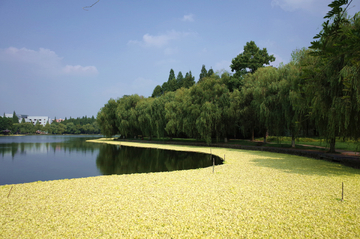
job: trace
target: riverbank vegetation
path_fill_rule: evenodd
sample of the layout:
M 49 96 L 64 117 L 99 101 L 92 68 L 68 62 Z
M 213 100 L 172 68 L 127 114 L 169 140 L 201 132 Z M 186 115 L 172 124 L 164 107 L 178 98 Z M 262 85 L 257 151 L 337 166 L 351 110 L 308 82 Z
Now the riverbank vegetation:
M 11 131 L 12 134 L 100 134 L 100 129 L 96 120 L 94 116 L 90 117 L 84 116 L 85 117 L 71 118 L 71 117 L 60 122 L 56 122 L 56 118 L 51 124 L 49 122 L 44 126 L 38 122 L 34 124 L 29 122 L 25 122 L 24 120 L 20 123 L 18 123 L 18 119 L 13 116 L 13 118 L 9 118 L 5 117 L 0 117 L 0 129 L 1 131 L 6 129 Z M 15 111 L 14 114 L 16 116 Z
M 347 140 L 358 140 L 360 136 L 360 31 L 360 13 L 347 17 L 346 10 L 350 3 L 346 0 L 334 1 L 329 5 L 332 9 L 325 17 L 326 21 L 322 29 L 308 49 L 298 49 L 293 52 L 291 61 L 287 64 L 282 64 L 277 68 L 268 65 L 275 60 L 274 56 L 268 54 L 266 48 L 260 50 L 252 40 L 244 45 L 244 51 L 234 58 L 230 67 L 234 73 L 207 71 L 203 64 L 199 80 L 195 83 L 190 72 L 183 77 L 181 71 L 175 78 L 175 72 L 171 69 L 168 81 L 163 84 L 155 87 L 152 97 L 147 98 L 136 95 L 127 95 L 117 99 L 110 99 L 98 113 L 97 121 L 103 135 L 109 136 L 134 137 L 178 137 L 200 139 L 209 144 L 213 139 L 226 141 L 230 138 L 248 138 L 263 137 L 265 142 L 268 135 L 280 137 L 285 136 L 291 137 L 292 146 L 295 147 L 295 139 L 301 136 L 306 137 L 310 136 L 323 137 L 329 146 L 329 152 L 335 152 L 335 144 L 338 139 Z
M 262 237 L 289 238 L 325 237 L 332 238 L 360 238 L 360 214 L 360 178 L 359 170 L 324 161 L 289 155 L 232 149 L 212 148 L 212 153 L 221 157 L 227 157 L 224 165 L 216 166 L 213 174 L 212 167 L 200 169 L 158 173 L 104 176 L 0 186 L 1 236 L 5 238 L 59 237 L 94 238 L 102 237 L 147 238 L 186 238 L 203 237 L 218 238 L 258 238 Z M 167 145 L 160 145 L 110 141 L 108 143 L 139 147 L 149 147 L 209 153 L 211 148 Z M 342 201 L 342 182 L 344 182 L 344 196 Z M 99 142 L 106 143 L 106 139 Z

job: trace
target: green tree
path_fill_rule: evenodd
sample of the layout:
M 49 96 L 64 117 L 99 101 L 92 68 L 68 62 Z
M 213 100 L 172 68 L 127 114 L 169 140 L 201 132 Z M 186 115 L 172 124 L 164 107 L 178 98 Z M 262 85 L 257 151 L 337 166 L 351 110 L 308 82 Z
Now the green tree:
M 189 88 L 195 84 L 195 78 L 192 74 L 190 70 L 188 73 L 186 73 L 182 86 L 183 87 L 185 88 Z
M 284 135 L 285 126 L 284 121 L 285 117 L 284 112 L 282 101 L 289 101 L 285 98 L 281 99 L 280 94 L 281 86 L 286 83 L 282 77 L 280 77 L 280 70 L 273 67 L 266 67 L 258 70 L 253 74 L 251 75 L 251 79 L 254 83 L 251 89 L 254 97 L 253 102 L 260 117 L 260 123 L 267 129 L 263 131 L 264 135 L 264 144 L 266 141 L 266 134 L 267 132 L 273 135 L 277 135 L 279 136 Z
M 268 55 L 266 47 L 265 49 L 264 47 L 261 51 L 259 47 L 258 48 L 254 41 L 251 41 L 246 43 L 244 47 L 244 51 L 237 56 L 237 57 L 232 60 L 232 64 L 230 65 L 232 72 L 236 71 L 235 72 L 234 76 L 237 78 L 241 78 L 241 76 L 248 73 L 252 73 L 256 72 L 257 69 L 264 66 L 265 65 L 269 65 L 271 61 L 272 62 L 275 61 L 275 57 L 272 55 Z
M 177 85 L 177 89 L 181 88 L 182 87 L 183 87 L 184 76 L 183 75 L 181 71 L 180 70 L 176 78 Z
M 57 134 L 64 134 L 65 131 L 66 133 L 67 128 L 66 130 L 66 125 L 61 123 L 60 122 L 57 126 Z
M 222 137 L 227 141 L 227 135 L 232 127 L 230 109 L 230 98 L 228 89 L 221 81 L 217 75 L 212 75 L 194 86 L 190 90 L 190 109 L 191 111 L 189 115 L 188 123 L 193 124 L 195 123 L 196 129 L 199 135 L 209 144 L 213 136 L 216 137 L 217 141 Z
M 318 58 L 314 65 L 308 65 L 303 68 L 305 72 L 304 76 L 307 80 L 307 95 L 312 107 L 311 114 L 315 121 L 320 132 L 326 139 L 330 146 L 329 152 L 335 152 L 336 137 L 346 137 L 358 139 L 360 136 L 360 101 L 358 100 L 360 85 L 360 66 L 359 62 L 360 44 L 360 24 L 359 13 L 352 18 L 347 18 L 346 11 L 350 3 L 346 0 L 337 0 L 328 5 L 332 8 L 324 18 L 328 19 L 323 25 L 323 29 L 314 37 L 315 41 L 311 42 L 312 55 Z M 347 7 L 343 8 L 344 4 Z
M 48 122 L 47 121 L 46 125 L 45 125 L 43 130 L 46 132 L 48 132 L 50 135 L 52 133 L 50 123 Z
M 153 98 L 145 98 L 147 99 L 143 99 L 138 102 L 135 108 L 137 116 L 138 124 L 143 136 L 149 136 L 149 137 L 151 141 L 152 137 L 155 133 L 155 127 L 152 115 L 152 104 L 154 100 Z
M 54 122 L 50 125 L 50 130 L 52 134 L 58 134 L 58 123 Z
M 186 103 L 189 99 L 189 89 L 184 88 L 180 88 L 182 89 L 179 89 L 175 92 L 174 99 L 169 101 L 165 103 L 165 113 L 166 111 L 165 117 L 167 122 L 166 125 L 166 130 L 169 135 L 176 135 L 176 136 L 183 132 L 185 133 L 184 126 L 184 120 L 185 120 L 187 116 Z
M 291 135 L 292 139 L 292 147 L 295 147 L 295 140 L 299 133 L 301 129 L 304 129 L 307 135 L 308 131 L 308 127 L 312 125 L 309 116 L 310 102 L 307 101 L 305 91 L 306 93 L 306 80 L 302 77 L 303 71 L 301 71 L 301 62 L 302 62 L 308 64 L 315 59 L 307 53 L 310 51 L 304 48 L 302 49 L 293 51 L 292 58 L 291 62 L 279 68 L 279 73 L 281 78 L 280 93 L 281 102 L 284 113 L 284 122 L 286 122 L 286 126 L 288 131 Z
M 100 110 L 97 115 L 96 119 L 100 129 L 101 133 L 107 137 L 111 137 L 114 135 L 118 134 L 118 129 L 116 125 L 117 120 L 116 111 L 118 104 L 114 99 L 110 99 L 107 104 L 104 105 Z M 75 133 L 79 133 L 79 132 L 78 128 Z
M 15 134 L 21 132 L 19 131 L 20 127 L 20 123 L 13 123 L 13 127 L 12 132 L 13 133 Z M 1 126 L 0 128 L 1 130 Z
M 214 73 L 213 69 L 211 68 L 210 68 L 207 74 L 208 77 L 212 76 Z
M 139 102 L 141 98 L 136 94 L 134 95 L 126 96 L 120 99 L 119 99 L 117 108 L 116 109 L 116 124 L 120 134 L 126 136 L 126 137 L 139 135 L 140 131 L 138 124 L 137 117 L 136 106 L 138 102 Z
M 37 130 L 41 131 L 43 129 L 43 125 L 37 120 L 35 126 L 35 131 L 39 131 Z
M 74 123 L 72 122 L 70 122 L 66 124 L 67 133 L 71 134 L 75 134 L 76 130 L 76 127 Z
M 14 131 L 13 126 L 13 119 L 9 118 L 8 118 L 4 116 L 5 117 L 0 117 L 0 131 L 5 130 L 9 130 Z
M 34 134 L 36 130 L 35 131 L 35 127 L 32 123 L 28 122 L 25 122 L 27 123 L 21 123 L 19 126 L 19 132 L 22 134 Z
M 94 129 L 95 130 L 93 126 L 94 125 L 87 123 L 89 124 L 86 124 L 82 126 L 85 134 L 90 134 L 94 133 Z
M 152 98 L 156 97 L 160 97 L 162 94 L 162 87 L 159 85 L 157 85 L 154 89 L 151 97 L 154 97 Z
M 154 133 L 155 132 L 158 138 L 164 137 L 165 135 L 165 129 L 167 124 L 165 106 L 167 102 L 171 102 L 174 98 L 175 94 L 175 92 L 169 92 L 167 93 L 166 93 L 162 96 L 154 99 L 152 103 L 152 111 L 151 113 L 153 122 L 152 123 L 153 127 L 155 127 Z
M 162 91 L 162 94 L 166 94 L 165 93 L 170 91 L 169 84 L 168 82 L 164 82 L 161 87 Z
M 16 114 L 14 110 L 13 114 L 13 118 L 11 119 L 13 119 L 13 123 L 19 123 L 19 119 Z
M 199 78 L 198 82 L 201 82 L 203 78 L 207 77 L 208 75 L 208 71 L 206 69 L 205 65 L 202 65 L 201 72 L 199 76 Z
M 175 74 L 173 69 L 171 69 L 169 73 L 168 81 L 166 82 L 170 82 L 172 79 L 176 79 Z
M 177 90 L 178 88 L 177 84 L 177 80 L 174 78 L 172 78 L 172 79 L 168 81 L 168 86 L 167 84 L 168 88 L 168 91 L 172 91 L 172 92 Z
M 92 124 L 92 125 L 94 129 L 94 134 L 99 134 L 100 133 L 100 129 L 98 124 L 95 120 Z
M 234 122 L 236 126 L 240 128 L 244 136 L 251 135 L 251 140 L 254 141 L 255 137 L 255 131 L 258 131 L 263 134 L 266 133 L 266 129 L 261 123 L 258 109 L 255 103 L 254 99 L 253 90 L 255 82 L 254 81 L 251 74 L 244 77 L 243 86 L 241 90 L 235 89 L 231 95 L 231 106 L 230 104 L 231 111 L 234 116 Z

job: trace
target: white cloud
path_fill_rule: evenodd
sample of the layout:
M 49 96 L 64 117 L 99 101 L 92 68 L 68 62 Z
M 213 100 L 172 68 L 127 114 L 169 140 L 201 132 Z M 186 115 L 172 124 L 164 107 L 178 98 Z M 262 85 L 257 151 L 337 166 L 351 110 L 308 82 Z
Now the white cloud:
M 192 14 L 187 14 L 189 15 L 184 15 L 182 19 L 182 21 L 186 21 L 193 22 L 194 20 L 194 15 Z
M 90 75 L 99 73 L 98 72 L 96 67 L 92 66 L 87 66 L 85 67 L 78 65 L 75 66 L 67 65 L 63 68 L 63 71 L 67 74 L 92 74 Z
M 154 36 L 147 34 L 144 35 L 142 41 L 135 40 L 131 40 L 130 39 L 129 44 L 133 44 L 140 45 L 146 47 L 162 47 L 168 44 L 169 44 L 170 41 L 175 40 L 188 36 L 191 33 L 183 32 L 178 32 L 173 30 L 171 31 L 170 31 L 165 34 Z
M 274 55 L 275 59 L 275 60 L 274 62 L 270 62 L 270 65 L 276 67 L 277 67 L 281 64 L 279 63 L 285 63 L 282 57 L 274 53 L 272 53 L 268 55 Z
M 217 62 L 214 67 L 214 71 L 220 71 L 224 70 L 230 72 L 231 72 L 231 67 L 230 69 L 231 61 L 226 60 L 222 60 L 224 61 Z
M 330 10 L 328 6 L 332 1 L 333 0 L 272 0 L 271 3 L 272 7 L 277 6 L 281 7 L 284 11 L 289 11 L 291 12 L 297 10 L 303 10 L 314 13 L 319 14 L 323 14 Z
M 8 48 L 0 50 L 0 61 L 5 62 L 14 63 L 19 66 L 24 65 L 29 65 L 32 67 L 47 69 L 48 68 L 59 67 L 61 62 L 62 58 L 60 57 L 54 52 L 48 49 L 40 48 L 38 52 L 30 49 L 23 48 L 19 49 L 14 47 L 10 47 Z
M 14 47 L 10 47 L 5 49 L 0 49 L 0 62 L 1 62 L 9 67 L 9 70 L 19 71 L 23 71 L 24 74 L 31 74 L 37 76 L 46 76 L 48 77 L 59 76 L 63 74 L 72 75 L 94 75 L 98 73 L 98 72 L 95 66 L 85 66 L 75 65 L 75 66 L 63 64 L 63 58 L 58 56 L 55 52 L 48 49 L 40 48 L 38 51 L 25 48 L 18 49 Z

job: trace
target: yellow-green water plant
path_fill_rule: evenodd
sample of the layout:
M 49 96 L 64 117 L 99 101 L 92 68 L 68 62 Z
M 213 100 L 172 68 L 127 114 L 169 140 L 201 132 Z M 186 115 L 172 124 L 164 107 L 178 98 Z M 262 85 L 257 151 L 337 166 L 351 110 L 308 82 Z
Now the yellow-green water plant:
M 104 176 L 0 186 L 0 238 L 201 238 L 206 237 L 215 238 L 360 238 L 360 171 L 339 164 L 297 156 L 235 149 L 212 148 L 212 154 L 227 158 L 225 164 L 216 166 L 214 174 L 211 167 L 192 170 L 142 174 Z M 102 140 L 97 142 L 140 147 L 147 147 L 210 153 L 210 148 L 184 146 L 145 144 Z M 344 201 L 341 201 L 341 187 L 343 181 L 345 186 Z M 12 186 L 11 194 L 7 197 Z

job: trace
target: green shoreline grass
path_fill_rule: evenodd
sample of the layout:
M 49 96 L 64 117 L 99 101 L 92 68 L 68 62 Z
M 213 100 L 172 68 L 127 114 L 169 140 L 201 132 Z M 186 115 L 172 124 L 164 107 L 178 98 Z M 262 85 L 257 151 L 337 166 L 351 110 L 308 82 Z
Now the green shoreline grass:
M 351 168 L 334 163 L 297 156 L 273 153 L 232 149 L 212 148 L 212 153 L 225 158 L 225 164 L 214 167 L 216 172 L 212 174 L 212 167 L 200 169 L 146 174 L 116 175 L 0 186 L 0 238 L 166 238 L 270 238 L 360 238 L 360 170 Z M 163 145 L 108 141 L 103 139 L 90 142 L 118 144 L 130 146 L 192 151 L 210 153 L 210 148 L 206 147 Z M 341 185 L 343 181 L 345 186 L 344 201 L 341 201 Z

